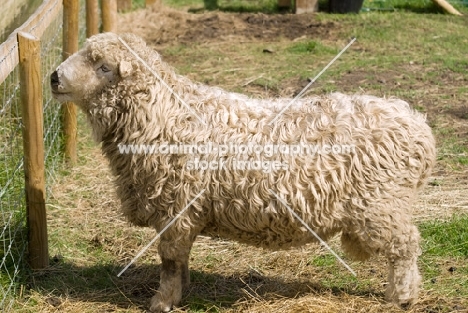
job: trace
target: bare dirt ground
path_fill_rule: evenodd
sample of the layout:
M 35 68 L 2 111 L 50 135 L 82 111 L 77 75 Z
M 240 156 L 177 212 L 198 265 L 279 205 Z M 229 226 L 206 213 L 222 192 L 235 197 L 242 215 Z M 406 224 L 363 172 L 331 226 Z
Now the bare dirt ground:
M 128 226 L 118 211 L 119 206 L 106 161 L 100 154 L 99 148 L 86 146 L 82 150 L 80 165 L 58 181 L 50 191 L 53 209 L 49 215 L 51 235 L 58 243 L 52 249 L 56 255 L 57 265 L 37 278 L 65 275 L 61 282 L 42 287 L 29 298 L 36 302 L 40 312 L 144 312 L 148 306 L 148 300 L 157 288 L 160 261 L 154 246 L 120 278 L 114 276 L 155 234 L 151 230 Z M 191 258 L 192 283 L 179 312 L 403 312 L 383 301 L 386 264 L 382 257 L 363 264 L 357 262 L 349 264 L 358 274 L 359 282 L 338 265 L 331 272 L 328 266 L 326 271 L 313 261 L 311 256 L 323 256 L 326 263 L 328 253 L 323 249 L 313 245 L 300 249 L 272 253 L 231 242 L 201 237 L 195 244 Z M 176 68 L 184 56 L 167 53 L 171 47 L 183 44 L 190 46 L 239 45 L 255 42 L 266 43 L 279 40 L 294 41 L 306 37 L 332 42 L 338 40 L 343 27 L 339 22 L 323 22 L 309 15 L 276 15 L 211 12 L 195 14 L 154 6 L 156 7 L 119 16 L 120 31 L 137 33 L 160 52 L 164 58 Z M 468 174 L 466 170 L 439 164 L 429 184 L 415 206 L 415 218 L 419 220 L 450 217 L 454 213 L 468 212 Z M 425 107 L 430 122 L 451 125 L 459 136 L 468 136 L 466 103 L 462 101 L 444 100 L 439 96 L 467 83 L 454 75 L 443 79 L 447 86 L 433 86 L 426 82 L 416 82 L 412 87 L 425 93 L 421 99 L 430 104 Z M 405 79 L 400 69 L 383 73 L 371 73 L 359 70 L 352 71 L 343 76 L 336 85 L 344 92 L 353 91 L 357 84 L 364 87 L 381 83 L 389 91 Z M 455 295 L 443 296 L 427 286 L 422 292 L 419 302 L 407 312 L 466 312 L 468 305 L 467 301 Z M 297 78 L 280 82 L 280 94 L 291 96 L 307 84 Z M 277 96 L 278 92 L 245 84 L 246 91 L 263 96 Z M 416 73 L 421 70 L 420 64 L 404 65 L 404 71 Z M 76 242 L 59 243 L 64 233 L 75 238 Z M 200 60 L 201 70 L 213 70 L 208 60 Z M 444 269 L 457 266 L 464 260 L 450 260 L 455 263 L 440 264 Z M 95 271 L 104 281 L 90 278 L 89 271 Z M 344 288 L 333 287 L 338 284 L 343 277 L 347 279 Z M 444 101 L 451 101 L 454 105 L 447 109 Z M 229 89 L 235 86 L 228 83 L 220 86 Z M 337 242 L 332 241 L 331 246 L 339 251 Z M 189 73 L 192 78 L 199 79 L 198 73 Z M 450 271 L 444 270 L 443 275 L 452 275 Z M 432 277 L 425 277 L 425 283 L 431 281 Z M 86 135 L 81 142 L 90 140 Z M 107 256 L 104 262 L 101 255 Z
M 311 18 L 311 15 L 293 15 L 289 14 L 279 15 L 272 15 L 257 13 L 240 13 L 210 12 L 199 14 L 192 14 L 182 11 L 155 6 L 148 9 L 120 16 L 119 31 L 136 33 L 158 48 L 162 48 L 179 43 L 200 43 L 212 41 L 247 41 L 258 40 L 263 42 L 280 38 L 292 40 L 304 36 L 309 36 L 325 38 L 332 40 L 336 39 L 337 24 L 333 22 L 321 22 Z

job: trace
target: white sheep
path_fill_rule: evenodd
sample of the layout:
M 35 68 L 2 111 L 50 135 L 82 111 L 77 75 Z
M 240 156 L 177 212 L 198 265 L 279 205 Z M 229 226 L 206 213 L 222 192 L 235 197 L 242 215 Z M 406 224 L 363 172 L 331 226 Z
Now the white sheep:
M 92 127 L 95 139 L 102 144 L 102 151 L 109 158 L 124 214 L 132 224 L 153 227 L 159 232 L 198 194 L 202 193 L 160 238 L 159 251 L 162 260 L 159 291 L 151 300 L 151 312 L 166 312 L 180 303 L 183 288 L 189 285 L 188 259 L 192 245 L 199 234 L 218 236 L 269 249 L 285 249 L 306 244 L 317 240 L 291 212 L 290 207 L 323 241 L 341 231 L 342 247 L 349 257 L 360 261 L 382 252 L 388 259 L 389 271 L 386 296 L 388 300 L 401 305 L 410 304 L 417 298 L 420 281 L 417 259 L 420 254 L 419 233 L 411 218 L 411 206 L 417 193 L 426 182 L 435 162 L 435 142 L 424 117 L 411 109 L 406 102 L 395 99 L 383 99 L 371 96 L 334 94 L 298 100 L 290 105 L 290 99 L 255 99 L 196 83 L 178 74 L 136 35 L 104 33 L 94 36 L 87 40 L 84 48 L 63 62 L 51 76 L 53 96 L 60 101 L 73 101 L 82 109 Z M 354 148 L 346 153 L 293 153 L 258 151 L 240 155 L 238 151 L 199 154 L 169 153 L 122 153 L 122 144 L 161 146 L 175 144 L 209 145 L 258 145 L 330 147 L 348 146 Z M 273 167 L 241 169 L 236 162 L 259 161 Z M 200 168 L 197 162 L 221 162 L 224 166 L 219 170 Z M 135 57 L 123 43 L 127 43 L 141 59 Z

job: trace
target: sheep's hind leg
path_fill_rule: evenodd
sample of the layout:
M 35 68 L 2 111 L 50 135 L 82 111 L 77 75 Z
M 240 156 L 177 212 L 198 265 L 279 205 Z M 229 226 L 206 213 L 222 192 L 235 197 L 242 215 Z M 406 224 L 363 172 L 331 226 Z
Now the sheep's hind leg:
M 382 213 L 389 211 L 388 208 L 401 207 L 392 203 L 389 205 L 374 206 L 379 209 L 372 211 L 367 211 L 367 218 L 361 219 L 362 223 L 362 227 L 357 227 L 356 223 L 349 221 L 345 225 L 353 225 L 343 229 L 342 240 L 342 246 L 347 255 L 356 260 L 364 260 L 373 255 L 379 254 L 383 254 L 387 257 L 389 270 L 388 279 L 389 283 L 386 290 L 386 299 L 403 307 L 410 305 L 417 299 L 421 280 L 417 264 L 417 260 L 420 253 L 419 241 L 420 237 L 417 227 L 413 225 L 409 216 L 396 210 L 387 215 Z M 372 212 L 377 212 L 378 214 L 371 215 Z
M 419 233 L 415 225 L 408 225 L 407 232 L 399 236 L 396 241 L 398 244 L 394 246 L 394 250 L 387 254 L 389 270 L 388 280 L 390 281 L 386 291 L 386 296 L 387 300 L 398 304 L 403 307 L 410 305 L 418 298 L 419 286 L 421 282 L 421 277 L 417 265 L 417 259 L 420 253 L 419 242 Z
M 368 228 L 368 232 L 362 232 L 361 234 L 372 233 L 373 235 L 369 237 L 365 235 L 361 236 L 356 234 L 351 235 L 343 233 L 342 238 L 343 248 L 348 256 L 353 259 L 363 261 L 373 255 L 380 253 L 385 254 L 388 260 L 388 285 L 386 291 L 386 300 L 404 307 L 410 305 L 417 299 L 420 285 L 421 279 L 417 265 L 417 260 L 420 253 L 419 242 L 419 233 L 416 227 L 408 222 L 401 225 L 393 227 L 378 227 L 374 224 Z M 379 233 L 381 237 L 377 236 Z
M 170 254 L 165 252 L 161 242 L 159 249 L 162 261 L 160 276 L 160 286 L 155 296 L 152 297 L 150 305 L 150 311 L 155 313 L 164 312 L 168 312 L 172 310 L 172 308 L 180 303 L 182 296 L 182 290 L 188 287 L 189 283 L 189 270 L 188 268 L 189 250 L 177 256 L 176 258 L 167 256 Z M 172 243 L 172 250 L 174 249 L 174 243 Z

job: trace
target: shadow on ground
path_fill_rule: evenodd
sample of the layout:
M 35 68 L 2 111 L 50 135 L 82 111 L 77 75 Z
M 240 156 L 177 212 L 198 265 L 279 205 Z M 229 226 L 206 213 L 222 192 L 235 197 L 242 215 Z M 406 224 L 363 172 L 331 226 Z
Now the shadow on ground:
M 149 305 L 149 300 L 154 294 L 159 285 L 159 276 L 160 266 L 146 264 L 130 267 L 121 277 L 117 277 L 117 273 L 122 269 L 122 265 L 112 264 L 99 264 L 81 267 L 57 258 L 52 258 L 50 267 L 46 270 L 35 272 L 29 288 L 43 295 L 50 305 L 60 310 L 65 301 L 72 302 L 81 302 L 98 303 L 120 309 L 137 309 L 146 310 Z M 205 311 L 214 306 L 221 308 L 228 308 L 235 307 L 237 303 L 255 297 L 265 301 L 281 298 L 297 299 L 309 294 L 325 294 L 340 295 L 344 294 L 383 299 L 383 293 L 371 291 L 359 292 L 351 289 L 337 288 L 327 288 L 317 282 L 309 281 L 285 281 L 279 278 L 266 277 L 254 272 L 228 276 L 191 270 L 191 284 L 189 290 L 185 291 L 181 305 L 193 311 Z

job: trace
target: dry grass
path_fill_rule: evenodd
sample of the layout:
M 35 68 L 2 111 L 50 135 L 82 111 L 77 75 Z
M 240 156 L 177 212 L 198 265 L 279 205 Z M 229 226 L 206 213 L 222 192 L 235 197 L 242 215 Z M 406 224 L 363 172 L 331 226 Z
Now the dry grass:
M 96 146 L 92 145 L 86 129 L 80 128 L 80 164 L 57 179 L 56 184 L 50 187 L 48 204 L 51 268 L 33 274 L 25 299 L 17 305 L 16 312 L 145 312 L 149 300 L 158 286 L 160 260 L 154 245 L 120 279 L 115 276 L 156 235 L 153 230 L 129 226 L 119 212 L 119 206 L 106 161 Z M 191 286 L 183 300 L 182 307 L 174 312 L 403 312 L 383 301 L 386 265 L 382 256 L 365 263 L 347 261 L 358 274 L 356 279 L 322 248 L 313 245 L 288 251 L 269 252 L 232 242 L 200 237 L 195 244 L 191 255 Z M 317 62 L 297 64 L 304 56 L 299 55 L 288 69 L 288 64 L 270 60 L 284 53 L 271 54 L 259 53 L 265 46 L 280 52 L 310 37 L 289 38 L 287 32 L 278 41 L 270 29 L 269 38 L 246 37 L 246 34 L 262 33 L 262 26 L 246 28 L 241 19 L 220 12 L 194 16 L 180 11 L 155 9 L 123 16 L 120 24 L 140 34 L 159 50 L 179 71 L 197 80 L 262 96 L 291 95 L 300 90 L 306 82 L 304 74 L 297 74 L 301 67 L 316 70 L 330 59 L 326 48 L 334 49 L 346 41 L 340 38 L 346 27 L 334 20 L 315 22 L 319 40 L 325 47 L 322 54 L 307 56 Z M 396 90 L 421 104 L 438 130 L 438 139 L 443 146 L 449 135 L 464 143 L 463 134 L 467 134 L 466 121 L 450 114 L 452 108 L 463 109 L 466 97 L 462 92 L 451 98 L 453 107 L 447 109 L 447 99 L 442 94 L 457 93 L 453 84 L 444 88 L 443 83 L 432 94 L 427 92 L 430 82 L 412 77 L 407 82 L 387 68 L 382 70 L 373 62 L 368 69 L 346 73 L 346 68 L 340 84 L 335 77 L 325 77 L 320 89 L 332 84 L 348 91 L 354 86 L 376 94 L 390 94 Z M 463 287 L 467 282 L 468 271 L 463 257 L 421 257 L 420 266 L 424 275 L 424 288 L 417 304 L 406 312 L 466 312 L 468 307 L 467 293 Z M 467 213 L 468 172 L 466 167 L 453 162 L 450 155 L 443 155 L 430 183 L 414 207 L 417 221 L 447 218 L 455 213 Z M 220 28 L 230 26 L 233 33 L 221 33 L 221 37 L 198 37 L 198 41 L 191 41 L 190 28 L 218 24 Z M 369 47 L 358 45 L 349 59 L 354 60 Z M 330 245 L 341 255 L 337 238 Z M 386 86 L 374 83 L 375 79 L 386 79 Z M 448 80 L 465 75 L 454 73 Z M 406 88 L 395 88 L 396 81 Z M 440 100 L 441 107 L 430 106 Z M 416 91 L 411 91 L 414 78 Z M 447 154 L 453 153 L 448 148 L 443 151 Z M 449 128 L 454 130 L 448 133 L 442 131 Z
M 446 219 L 455 214 L 468 214 L 468 200 L 467 196 L 468 192 L 468 172 L 463 171 L 461 172 L 456 172 L 451 175 L 445 175 L 441 176 L 433 175 L 431 179 L 431 183 L 425 189 L 420 196 L 419 200 L 414 206 L 414 213 L 416 221 L 421 221 L 437 219 Z
M 52 261 L 53 265 L 45 271 L 35 273 L 31 291 L 25 301 L 16 310 L 21 312 L 144 312 L 148 302 L 158 285 L 160 260 L 155 246 L 148 250 L 140 260 L 119 278 L 115 276 L 155 234 L 152 230 L 128 226 L 118 211 L 119 206 L 112 184 L 112 179 L 107 167 L 107 162 L 100 153 L 99 148 L 86 144 L 89 139 L 86 135 L 82 140 L 80 164 L 58 180 L 52 189 L 49 207 L 49 227 Z M 381 257 L 365 263 L 347 261 L 358 274 L 356 279 L 322 248 L 315 245 L 289 251 L 270 252 L 219 239 L 200 237 L 195 244 L 191 257 L 192 284 L 184 299 L 183 306 L 174 312 L 367 312 L 403 312 L 382 300 L 386 271 L 385 259 Z M 427 288 L 422 293 L 420 300 L 410 312 L 447 312 L 454 308 L 467 308 L 468 301 Z M 419 203 L 435 215 L 440 215 L 439 194 L 427 192 Z M 333 248 L 340 252 L 337 238 L 330 243 Z M 456 203 L 448 201 L 444 205 L 454 204 L 453 211 L 458 207 Z M 461 263 L 454 265 L 462 267 Z
M 60 178 L 50 191 L 49 216 L 49 230 L 53 265 L 48 270 L 34 274 L 33 288 L 27 299 L 16 311 L 24 312 L 144 312 L 147 302 L 157 287 L 160 261 L 154 246 L 119 279 L 116 274 L 155 234 L 152 230 L 128 226 L 119 212 L 119 207 L 106 161 L 100 153 L 99 148 L 89 144 L 90 139 L 82 128 L 80 164 Z M 358 279 L 354 278 L 323 249 L 314 245 L 289 251 L 269 252 L 228 241 L 200 237 L 194 247 L 191 258 L 192 283 L 182 307 L 174 312 L 319 312 L 402 312 L 382 300 L 386 270 L 385 260 L 381 257 L 366 263 L 350 262 L 350 266 L 358 272 Z M 424 219 L 436 217 L 460 210 L 464 187 L 445 177 L 433 177 L 444 182 L 443 186 L 429 186 L 416 207 L 422 211 L 420 217 Z M 458 307 L 466 309 L 468 302 L 451 295 L 442 295 L 439 291 L 426 288 L 416 306 L 408 312 L 443 312 Z M 340 252 L 336 238 L 331 244 L 333 248 Z

